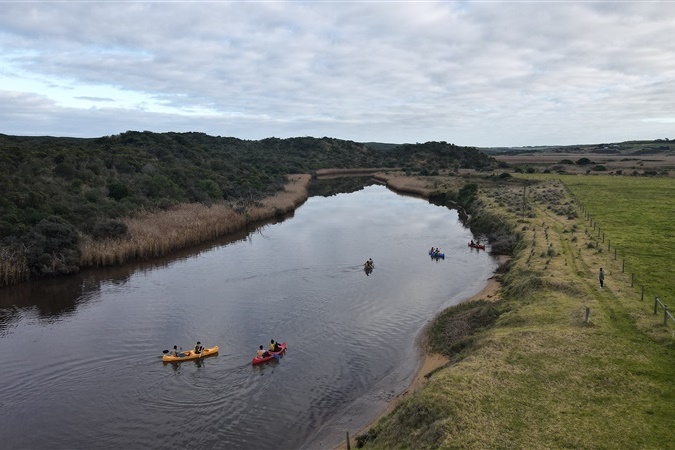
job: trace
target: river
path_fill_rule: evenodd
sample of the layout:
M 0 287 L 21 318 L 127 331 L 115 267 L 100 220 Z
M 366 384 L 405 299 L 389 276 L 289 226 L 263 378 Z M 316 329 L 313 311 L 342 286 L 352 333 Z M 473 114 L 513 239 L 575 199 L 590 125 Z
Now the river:
M 0 418 L 0 441 L 4 448 L 94 449 L 101 448 L 216 448 L 241 449 L 332 448 L 371 420 L 411 381 L 420 359 L 416 338 L 434 314 L 479 292 L 497 265 L 486 252 L 469 249 L 470 232 L 459 221 L 457 212 L 413 197 L 399 195 L 377 184 L 352 193 L 310 198 L 288 219 L 237 237 L 154 263 L 85 272 L 72 277 L 0 289 L 0 357 L 3 361 Z M 198 339 L 207 346 L 219 345 L 220 353 L 203 361 L 166 364 L 161 361 L 162 351 L 176 345 L 190 349 Z M 267 345 L 271 338 L 287 342 L 288 350 L 282 359 L 254 367 L 250 361 L 259 345 Z M 432 246 L 440 247 L 447 257 L 433 261 L 426 252 Z M 372 257 L 376 268 L 367 275 L 362 263 Z

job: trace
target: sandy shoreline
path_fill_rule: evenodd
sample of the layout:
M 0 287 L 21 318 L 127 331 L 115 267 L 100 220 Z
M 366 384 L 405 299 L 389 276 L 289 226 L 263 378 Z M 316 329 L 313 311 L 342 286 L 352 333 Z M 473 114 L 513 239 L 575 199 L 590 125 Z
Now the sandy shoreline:
M 389 401 L 385 409 L 376 418 L 360 429 L 353 435 L 350 434 L 350 443 L 352 448 L 356 448 L 356 436 L 364 434 L 371 428 L 376 425 L 381 418 L 391 413 L 401 402 L 409 397 L 426 383 L 429 374 L 449 362 L 448 358 L 440 354 L 427 353 L 426 348 L 427 331 L 425 327 L 421 334 L 419 344 L 423 353 L 422 361 L 421 361 L 410 385 L 402 392 Z M 499 300 L 499 292 L 501 285 L 497 280 L 495 275 L 487 280 L 486 284 L 482 290 L 465 301 L 468 302 L 483 299 L 494 301 Z M 343 450 L 348 447 L 345 441 L 334 450 Z M 500 265 L 505 260 L 500 259 Z

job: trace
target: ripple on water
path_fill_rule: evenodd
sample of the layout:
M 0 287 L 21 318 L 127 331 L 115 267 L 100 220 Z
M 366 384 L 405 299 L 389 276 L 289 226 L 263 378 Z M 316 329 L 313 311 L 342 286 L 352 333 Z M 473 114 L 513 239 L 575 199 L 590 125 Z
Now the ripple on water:
M 487 255 L 465 252 L 470 232 L 454 226 L 457 214 L 416 199 L 400 198 L 378 186 L 352 194 L 310 201 L 290 220 L 266 227 L 263 234 L 156 267 L 131 273 L 128 267 L 122 281 L 90 280 L 86 296 L 63 299 L 74 308 L 42 318 L 50 308 L 18 308 L 0 327 L 0 356 L 11 356 L 15 347 L 28 348 L 19 359 L 9 359 L 3 370 L 3 406 L 0 410 L 4 445 L 13 448 L 221 448 L 235 449 L 326 448 L 324 444 L 312 446 L 314 435 L 343 437 L 345 429 L 354 430 L 403 384 L 418 360 L 414 341 L 420 329 L 457 291 L 455 284 L 490 273 Z M 220 354 L 197 362 L 162 364 L 161 351 L 175 344 L 189 349 L 196 339 L 220 347 Z M 283 359 L 259 366 L 251 366 L 253 350 L 271 338 L 281 338 L 290 345 Z M 440 262 L 430 261 L 426 251 L 430 245 L 440 246 L 451 256 Z M 375 270 L 366 275 L 361 262 L 370 256 L 375 260 Z M 37 305 L 38 298 L 23 303 Z

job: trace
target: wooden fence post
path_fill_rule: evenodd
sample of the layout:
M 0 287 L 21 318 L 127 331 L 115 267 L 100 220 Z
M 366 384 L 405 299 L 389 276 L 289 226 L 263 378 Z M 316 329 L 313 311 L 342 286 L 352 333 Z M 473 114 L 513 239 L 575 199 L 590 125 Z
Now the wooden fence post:
M 644 285 L 642 285 L 641 288 L 641 301 L 645 300 L 644 299 Z
M 617 258 L 617 249 L 615 246 L 614 259 L 615 261 Z
M 611 241 L 612 240 L 608 239 L 608 251 L 611 251 Z
M 654 307 L 654 315 L 658 314 L 657 313 L 658 303 L 658 296 L 655 296 Z
M 668 320 L 668 309 L 667 305 L 664 305 L 664 326 L 667 326 Z
M 349 435 L 349 433 L 347 430 L 346 434 L 347 450 L 351 450 Z
M 606 233 L 602 232 L 602 240 L 603 244 L 605 240 L 605 234 Z
M 634 273 L 631 273 L 631 287 L 635 286 L 634 285 Z
M 585 323 L 587 324 L 589 323 L 590 311 L 590 307 L 586 307 L 585 316 Z
M 622 273 L 625 273 L 624 268 L 625 270 L 625 259 L 623 259 L 622 262 Z

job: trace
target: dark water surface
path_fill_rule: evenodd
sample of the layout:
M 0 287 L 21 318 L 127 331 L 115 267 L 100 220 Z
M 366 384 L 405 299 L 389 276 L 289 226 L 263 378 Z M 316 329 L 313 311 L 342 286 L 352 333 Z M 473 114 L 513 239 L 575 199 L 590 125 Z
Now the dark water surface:
M 439 311 L 467 298 L 481 289 L 497 264 L 485 252 L 468 249 L 469 231 L 461 226 L 455 211 L 391 192 L 381 186 L 371 186 L 355 193 L 311 198 L 289 220 L 264 227 L 239 240 L 156 264 L 85 273 L 74 277 L 0 290 L 0 347 L 2 391 L 0 398 L 0 446 L 4 448 L 225 448 L 230 449 L 331 448 L 344 440 L 345 430 L 354 433 L 383 409 L 387 400 L 407 386 L 420 360 L 415 340 L 423 326 Z M 197 362 L 162 364 L 161 352 L 175 344 L 189 349 L 197 340 L 220 347 L 220 355 Z M 251 359 L 257 347 L 273 338 L 289 343 L 287 354 L 279 361 L 252 367 Z M 447 254 L 445 260 L 432 261 L 426 252 L 434 244 Z M 361 264 L 371 256 L 376 264 L 368 277 Z

